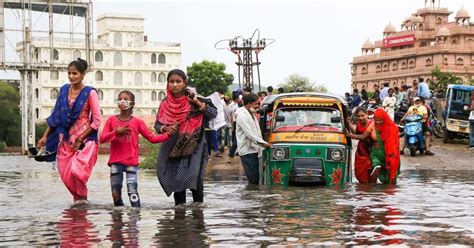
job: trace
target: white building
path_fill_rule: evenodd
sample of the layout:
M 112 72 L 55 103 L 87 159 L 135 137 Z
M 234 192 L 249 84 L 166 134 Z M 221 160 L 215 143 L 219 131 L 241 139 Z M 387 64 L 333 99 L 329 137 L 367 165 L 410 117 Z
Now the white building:
M 135 94 L 136 100 L 135 115 L 148 116 L 156 114 L 160 101 L 165 97 L 166 75 L 171 69 L 180 67 L 181 61 L 181 48 L 180 43 L 172 43 L 150 42 L 144 34 L 144 17 L 137 15 L 127 15 L 107 14 L 97 18 L 97 39 L 92 43 L 91 61 L 87 62 L 92 65 L 92 71 L 88 72 L 85 81 L 86 85 L 91 85 L 98 90 L 102 115 L 106 116 L 119 112 L 115 102 L 120 91 L 126 89 L 131 91 Z M 33 76 L 34 94 L 34 105 L 36 121 L 42 121 L 49 116 L 54 106 L 58 93 L 59 87 L 68 82 L 67 71 L 39 71 Z M 53 42 L 54 63 L 63 67 L 67 66 L 69 62 L 78 57 L 86 58 L 84 40 L 56 39 Z M 50 57 L 49 38 L 32 38 L 32 45 L 34 53 L 33 62 L 48 63 Z M 20 45 L 17 51 L 21 52 Z

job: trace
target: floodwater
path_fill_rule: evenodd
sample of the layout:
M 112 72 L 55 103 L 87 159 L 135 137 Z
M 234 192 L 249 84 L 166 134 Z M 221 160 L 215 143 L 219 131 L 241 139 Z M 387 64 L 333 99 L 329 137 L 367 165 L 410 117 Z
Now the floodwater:
M 72 207 L 71 197 L 49 164 L 35 162 L 25 157 L 15 156 L 2 156 L 0 162 L 0 246 L 70 246 L 79 245 L 108 247 L 128 246 L 194 247 L 211 246 L 227 247 L 232 246 L 311 245 L 319 246 L 398 245 L 416 246 L 423 245 L 461 245 L 470 246 L 474 244 L 474 171 L 416 171 L 405 165 L 397 186 L 367 185 L 349 184 L 345 189 L 335 189 L 323 187 L 292 187 L 285 189 L 246 186 L 241 170 L 215 170 L 209 167 L 205 188 L 205 203 L 201 205 L 191 203 L 175 208 L 173 198 L 167 198 L 158 183 L 154 173 L 142 171 L 139 177 L 139 191 L 143 207 L 139 209 L 127 207 L 113 207 L 110 194 L 109 177 L 104 157 L 100 158 L 89 184 L 90 204 L 85 207 Z M 124 201 L 128 205 L 125 191 Z

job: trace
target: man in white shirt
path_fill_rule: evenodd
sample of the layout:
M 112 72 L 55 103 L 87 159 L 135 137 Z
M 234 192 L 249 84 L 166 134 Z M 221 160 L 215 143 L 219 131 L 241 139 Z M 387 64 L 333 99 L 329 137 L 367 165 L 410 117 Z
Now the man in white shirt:
M 247 177 L 250 184 L 258 184 L 260 176 L 259 173 L 259 157 L 261 157 L 263 148 L 266 147 L 270 148 L 271 144 L 263 140 L 258 121 L 255 115 L 256 110 L 258 107 L 258 96 L 252 93 L 245 95 L 242 98 L 244 106 L 237 110 L 236 131 L 238 150 L 239 155 Z
M 386 97 L 388 96 L 389 84 L 390 83 L 385 83 L 384 82 L 383 87 L 380 91 L 380 100 L 382 103 L 385 98 Z

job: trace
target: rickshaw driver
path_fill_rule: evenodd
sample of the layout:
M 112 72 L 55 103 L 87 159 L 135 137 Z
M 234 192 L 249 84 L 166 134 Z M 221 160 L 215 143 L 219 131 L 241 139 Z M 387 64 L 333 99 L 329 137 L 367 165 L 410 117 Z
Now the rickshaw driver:
M 400 121 L 401 124 L 407 116 L 416 114 L 422 116 L 422 131 L 424 135 L 425 144 L 426 148 L 425 155 L 433 155 L 435 154 L 428 149 L 430 149 L 430 145 L 431 135 L 427 122 L 428 116 L 428 112 L 427 108 L 423 105 L 420 98 L 416 97 L 412 100 L 414 100 L 414 105 L 410 107 Z M 400 139 L 400 146 L 402 149 L 405 145 L 405 139 Z M 403 150 L 400 150 L 401 154 L 403 154 Z

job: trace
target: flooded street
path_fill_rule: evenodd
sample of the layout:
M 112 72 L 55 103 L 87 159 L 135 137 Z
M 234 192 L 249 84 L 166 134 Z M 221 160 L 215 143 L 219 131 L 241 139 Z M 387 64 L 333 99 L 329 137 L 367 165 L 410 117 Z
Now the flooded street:
M 154 171 L 141 171 L 139 178 L 139 192 L 143 206 L 140 210 L 127 207 L 114 208 L 111 200 L 108 168 L 105 164 L 107 157 L 100 157 L 89 183 L 89 206 L 82 208 L 71 208 L 72 199 L 56 172 L 52 171 L 49 164 L 34 162 L 26 157 L 12 156 L 0 156 L 0 246 L 46 246 L 83 244 L 87 243 L 93 246 L 161 246 L 186 247 L 243 245 L 248 246 L 261 246 L 301 244 L 312 245 L 386 245 L 390 244 L 417 245 L 474 245 L 474 171 L 417 170 L 407 165 L 402 172 L 397 187 L 377 185 L 359 185 L 354 182 L 344 189 L 291 187 L 287 189 L 248 187 L 240 168 L 223 170 L 217 169 L 211 164 L 207 170 L 204 205 L 196 205 L 189 203 L 185 206 L 175 208 L 173 197 L 167 198 L 157 181 Z M 124 200 L 129 205 L 128 198 L 123 191 Z

